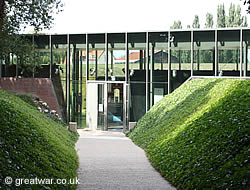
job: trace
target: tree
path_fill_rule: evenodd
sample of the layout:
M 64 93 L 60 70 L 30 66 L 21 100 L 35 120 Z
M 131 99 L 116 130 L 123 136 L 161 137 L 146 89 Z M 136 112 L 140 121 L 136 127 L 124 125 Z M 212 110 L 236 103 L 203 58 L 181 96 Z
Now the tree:
M 182 25 L 180 20 L 176 21 L 174 21 L 174 24 L 169 28 L 172 29 L 182 29 Z
M 247 10 L 246 10 L 249 15 L 250 11 L 250 0 L 244 0 L 244 5 L 248 4 L 247 5 Z
M 217 28 L 222 28 L 226 27 L 226 20 L 225 11 L 224 4 L 220 4 L 219 6 L 218 4 L 217 11 Z
M 248 17 L 244 16 L 243 17 L 242 27 L 248 27 L 247 18 Z
M 231 3 L 230 5 L 229 12 L 229 16 L 227 18 L 226 26 L 229 27 L 238 27 L 243 25 L 243 22 L 245 22 L 244 25 L 247 25 L 247 19 L 242 16 L 241 15 L 241 8 L 239 4 L 237 7 L 237 9 L 235 5 Z
M 199 16 L 197 15 L 196 14 L 192 25 L 193 28 L 200 28 L 199 20 Z
M 213 28 L 213 23 L 214 25 L 213 19 L 213 15 L 211 13 L 207 13 L 206 15 L 206 19 L 205 28 Z
M 230 5 L 229 12 L 229 16 L 225 17 L 227 18 L 226 21 L 226 27 L 233 27 L 234 25 L 235 17 L 236 15 L 235 10 L 235 6 L 232 2 Z
M 16 31 L 20 31 L 21 27 L 24 26 L 24 27 L 28 25 L 33 26 L 36 31 L 44 28 L 49 29 L 51 26 L 53 22 L 53 14 L 58 13 L 62 11 L 63 3 L 62 5 L 61 0 L 25 0 L 27 1 L 19 0 L 0 0 L 1 10 L 1 29 L 2 27 L 4 32 L 7 28 L 6 24 L 8 24 L 11 29 L 16 32 Z
M 27 1 L 19 0 L 0 0 L 0 65 L 4 59 L 7 64 L 11 53 L 19 57 L 23 64 L 26 63 L 31 65 L 34 64 L 34 59 L 35 55 L 34 48 L 29 40 L 22 36 L 17 34 L 28 25 L 34 27 L 34 30 L 37 31 L 44 29 L 49 29 L 53 23 L 53 14 L 56 14 L 62 11 L 63 5 L 60 0 L 25 0 Z
M 234 23 L 234 27 L 237 27 L 242 25 L 243 21 L 243 17 L 241 15 L 241 9 L 240 5 L 238 5 L 236 10 L 235 11 Z

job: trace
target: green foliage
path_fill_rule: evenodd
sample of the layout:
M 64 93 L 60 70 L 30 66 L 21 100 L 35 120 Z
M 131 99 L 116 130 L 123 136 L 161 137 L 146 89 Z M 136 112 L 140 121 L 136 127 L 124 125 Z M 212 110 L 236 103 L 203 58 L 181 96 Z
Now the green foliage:
M 196 14 L 192 25 L 193 28 L 200 28 L 199 20 L 199 16 L 197 15 Z
M 25 102 L 35 107 L 36 107 L 36 103 L 35 105 L 32 95 L 26 94 L 22 94 L 24 95 L 17 95 L 17 97 L 18 97 L 24 101 Z
M 226 26 L 229 27 L 237 27 L 242 26 L 243 22 L 243 18 L 244 19 L 241 15 L 241 9 L 240 5 L 236 6 L 238 7 L 236 8 L 235 4 L 231 3 L 230 6 L 229 10 L 229 14 L 227 18 Z
M 224 2 L 223 4 L 219 4 L 217 8 L 217 28 L 222 28 L 226 27 L 226 18 L 225 11 Z
M 169 28 L 172 29 L 182 29 L 182 25 L 180 20 L 176 21 L 174 21 L 174 24 Z
M 218 5 L 217 12 L 217 26 L 218 28 L 231 27 L 239 27 L 241 26 L 246 27 L 248 26 L 247 21 L 247 17 L 245 16 L 241 16 L 241 8 L 239 4 L 237 7 L 237 9 L 235 4 L 231 3 L 229 8 L 228 15 L 227 17 L 226 15 L 224 5 L 225 4 L 222 4 Z
M 213 19 L 213 15 L 211 13 L 207 13 L 206 15 L 206 19 L 205 28 L 213 28 L 213 23 L 214 25 Z
M 243 22 L 242 26 L 244 27 L 248 27 L 248 23 L 247 18 L 246 16 L 243 16 Z
M 31 42 L 24 38 L 23 36 L 17 35 L 21 30 L 21 28 L 24 28 L 29 25 L 33 27 L 36 32 L 40 30 L 50 28 L 53 23 L 53 14 L 60 12 L 62 9 L 63 5 L 60 0 L 28 0 L 24 1 L 20 0 L 6 0 L 4 1 L 0 1 L 0 61 L 4 60 L 7 66 L 9 63 L 10 55 L 16 55 L 21 62 L 20 67 L 30 71 L 35 72 L 35 69 L 38 67 L 41 60 L 39 60 L 38 53 L 34 49 Z
M 0 172 L 0 179 L 4 180 L 6 176 L 11 176 L 14 180 L 17 178 L 23 178 L 32 179 L 37 178 L 42 179 L 46 178 L 61 179 L 72 179 L 77 176 L 76 170 L 78 167 L 78 160 L 76 152 L 74 148 L 78 136 L 67 129 L 66 127 L 55 122 L 50 119 L 31 105 L 25 102 L 16 96 L 10 94 L 0 89 L 0 127 L 1 131 L 0 136 L 0 163 L 1 167 Z M 75 185 L 61 185 L 53 184 L 51 185 L 26 185 L 22 185 L 19 189 L 75 189 Z M 13 189 L 17 188 L 13 184 L 9 186 L 1 182 L 0 185 L 0 189 Z M 27 100 L 27 97 L 21 97 Z
M 12 30 L 13 31 L 19 31 L 22 26 L 26 26 L 28 25 L 33 26 L 36 31 L 37 31 L 44 28 L 50 28 L 53 22 L 53 14 L 57 13 L 62 11 L 63 3 L 62 5 L 61 0 L 25 0 L 27 1 L 18 0 L 12 1 L 14 0 L 5 0 L 5 4 L 4 9 L 3 11 L 5 15 L 4 20 L 4 27 L 7 27 L 6 24 L 9 24 L 8 28 Z
M 250 101 L 249 94 L 250 80 L 224 79 L 201 79 L 190 81 L 166 97 L 152 108 L 138 123 L 135 129 L 128 135 L 133 141 L 145 150 L 154 167 L 173 184 L 178 188 L 183 189 L 247 189 L 249 186 L 249 144 L 250 139 L 249 136 L 249 105 Z

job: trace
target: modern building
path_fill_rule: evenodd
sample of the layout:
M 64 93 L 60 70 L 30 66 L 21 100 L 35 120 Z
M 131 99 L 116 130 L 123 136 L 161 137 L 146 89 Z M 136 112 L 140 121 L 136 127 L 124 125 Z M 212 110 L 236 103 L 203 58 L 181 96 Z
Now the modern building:
M 204 29 L 176 30 L 153 32 L 104 33 L 92 34 L 65 34 L 46 35 L 38 34 L 25 36 L 34 42 L 39 53 L 40 59 L 45 60 L 48 68 L 48 73 L 47 77 L 53 80 L 55 68 L 59 68 L 60 82 L 62 86 L 66 121 L 76 121 L 79 127 L 86 127 L 103 130 L 119 129 L 128 130 L 129 122 L 136 122 L 156 103 L 165 95 L 170 93 L 192 76 L 239 77 L 249 77 L 250 73 L 249 45 L 250 43 L 250 28 L 228 28 L 224 29 Z M 1 63 L 1 77 L 6 77 L 6 63 Z M 18 56 L 13 63 L 13 65 L 19 65 Z M 19 72 L 17 68 L 14 77 L 19 77 Z M 66 60 L 66 64 L 61 64 L 62 60 Z M 60 65 L 53 68 L 55 63 Z

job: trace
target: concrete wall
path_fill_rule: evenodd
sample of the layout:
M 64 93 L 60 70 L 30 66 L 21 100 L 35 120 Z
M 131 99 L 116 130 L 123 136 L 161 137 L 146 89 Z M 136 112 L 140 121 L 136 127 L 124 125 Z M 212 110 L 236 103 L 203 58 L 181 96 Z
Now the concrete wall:
M 86 122 L 87 128 L 91 128 L 92 130 L 96 130 L 97 128 L 98 120 L 98 85 L 94 83 L 87 83 L 86 90 L 86 96 L 87 100 L 86 105 Z
M 35 96 L 37 96 L 43 101 L 47 103 L 51 109 L 56 110 L 58 114 L 62 117 L 59 106 L 57 101 L 56 96 L 51 80 L 46 78 L 0 78 L 0 88 L 4 89 L 11 93 L 20 94 L 31 94 Z

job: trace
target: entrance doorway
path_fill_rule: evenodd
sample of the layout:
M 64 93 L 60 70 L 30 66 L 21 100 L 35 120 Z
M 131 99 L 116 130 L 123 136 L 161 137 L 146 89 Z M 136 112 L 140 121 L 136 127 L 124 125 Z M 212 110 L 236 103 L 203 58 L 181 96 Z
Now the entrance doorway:
M 108 130 L 122 130 L 123 128 L 123 110 L 124 112 L 123 103 L 123 90 L 123 83 L 108 83 L 107 86 L 107 124 Z
M 128 88 L 124 82 L 113 82 L 87 81 L 87 106 L 86 123 L 87 127 L 96 130 L 124 131 L 126 130 L 127 121 L 128 119 L 127 114 L 128 116 L 127 107 L 127 92 Z

